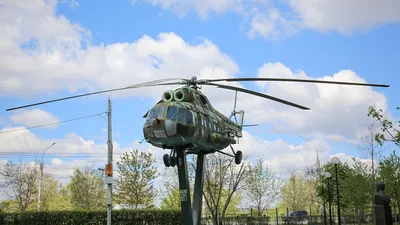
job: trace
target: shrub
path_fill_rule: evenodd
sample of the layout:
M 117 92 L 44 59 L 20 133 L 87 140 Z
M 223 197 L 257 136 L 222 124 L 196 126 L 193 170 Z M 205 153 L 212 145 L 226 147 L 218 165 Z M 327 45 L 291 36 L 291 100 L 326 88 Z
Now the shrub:
M 49 224 L 54 225 L 107 225 L 107 211 L 104 210 L 100 211 L 71 211 L 39 212 L 4 213 L 0 213 L 0 225 L 18 225 L 22 224 L 27 225 L 45 225 Z M 116 210 L 112 211 L 112 224 L 125 225 L 135 224 L 148 225 L 170 225 L 181 224 L 181 215 L 179 211 L 165 210 L 157 210 Z

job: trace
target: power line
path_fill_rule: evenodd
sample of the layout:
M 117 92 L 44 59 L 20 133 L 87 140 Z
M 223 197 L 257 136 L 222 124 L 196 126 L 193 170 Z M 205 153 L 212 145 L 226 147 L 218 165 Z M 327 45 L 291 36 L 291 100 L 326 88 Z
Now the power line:
M 28 130 L 41 127 L 49 126 L 63 123 L 68 122 L 74 121 L 87 118 L 96 116 L 100 116 L 101 118 L 101 114 L 105 114 L 108 112 L 101 112 L 103 113 L 99 113 L 86 116 L 76 118 L 52 123 L 39 125 L 28 127 L 16 129 L 8 130 L 4 131 L 0 131 L 0 134 L 3 133 L 13 132 L 23 130 Z

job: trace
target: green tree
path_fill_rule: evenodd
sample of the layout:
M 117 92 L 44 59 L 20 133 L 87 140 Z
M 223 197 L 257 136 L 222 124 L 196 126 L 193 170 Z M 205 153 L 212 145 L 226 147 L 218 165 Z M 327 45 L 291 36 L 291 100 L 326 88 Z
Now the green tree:
M 243 181 L 246 173 L 248 172 L 244 162 L 239 165 L 234 164 L 232 157 L 220 154 L 216 155 L 209 154 L 207 158 L 204 171 L 204 180 L 203 197 L 209 213 L 212 217 L 214 225 L 217 225 L 224 220 L 225 216 L 234 206 L 235 201 L 241 197 L 236 197 L 235 193 L 243 188 L 245 184 Z M 194 161 L 192 165 L 196 165 Z
M 368 116 L 375 118 L 382 126 L 381 129 L 382 132 L 378 133 L 375 135 L 375 139 L 378 143 L 382 145 L 383 143 L 387 141 L 395 143 L 399 148 L 400 146 L 400 129 L 399 131 L 400 123 L 400 119 L 397 123 L 397 124 L 384 117 L 382 109 L 377 110 L 375 106 L 370 106 L 368 110 Z M 400 110 L 400 106 L 395 109 Z
M 154 206 L 156 191 L 153 185 L 153 180 L 158 176 L 156 173 L 156 168 L 152 165 L 156 162 L 151 153 L 139 152 L 136 148 L 133 151 L 124 153 L 121 157 L 121 161 L 117 162 L 119 175 L 116 181 L 116 201 L 120 204 L 126 205 L 131 208 L 149 208 Z
M 394 150 L 388 157 L 383 157 L 381 161 L 379 163 L 379 169 L 378 171 L 379 177 L 385 184 L 385 191 L 391 198 L 391 202 L 400 212 L 400 158 L 396 153 Z
M 360 160 L 353 158 L 354 165 L 353 165 L 352 169 L 348 175 L 344 182 L 347 187 L 344 192 L 345 194 L 345 198 L 349 200 L 347 201 L 352 208 L 358 211 L 361 217 L 363 217 L 364 213 L 368 206 L 372 206 L 372 202 L 374 194 L 374 190 L 372 188 L 374 181 L 374 175 L 372 172 L 372 168 L 368 165 Z M 361 221 L 359 219 L 359 224 Z
M 59 182 L 52 177 L 51 175 L 47 174 L 43 174 L 43 179 L 42 196 L 41 209 L 42 211 L 46 211 L 51 210 L 50 206 L 54 200 L 54 199 L 58 194 L 58 192 Z M 37 200 L 36 200 L 35 205 L 36 207 L 37 201 Z
M 245 180 L 246 180 L 245 197 L 248 201 L 251 208 L 255 208 L 259 216 L 260 216 L 265 212 L 269 210 L 272 206 L 279 198 L 280 189 L 282 182 L 272 169 L 270 167 L 263 165 L 264 160 L 261 156 L 252 167 L 250 164 L 248 167 L 248 174 Z
M 2 176 L 3 180 L 0 185 L 6 193 L 10 198 L 15 200 L 18 206 L 18 211 L 25 211 L 31 206 L 35 199 L 37 189 L 36 185 L 38 181 L 39 177 L 39 169 L 37 164 L 30 164 L 22 163 L 16 164 L 9 162 L 4 165 L 4 169 L 0 171 L 0 175 Z M 9 192 L 6 190 L 10 190 Z
M 331 193 L 332 205 L 337 205 L 336 201 L 337 197 L 336 179 L 335 165 L 331 163 L 328 163 L 323 166 L 322 171 L 323 171 L 320 176 L 319 181 L 317 185 L 317 193 L 318 197 L 322 199 L 324 203 L 328 203 L 328 193 Z M 337 166 L 338 178 L 339 184 L 340 204 L 341 209 L 344 209 L 348 207 L 351 200 L 351 192 L 349 188 L 352 185 L 348 178 L 353 173 L 352 169 L 348 164 L 343 162 Z M 326 173 L 332 174 L 330 178 L 325 177 Z M 330 190 L 328 192 L 328 186 L 330 186 Z
M 76 168 L 70 182 L 67 187 L 69 192 L 71 203 L 74 209 L 87 210 L 91 210 L 104 209 L 106 206 L 106 191 L 103 178 L 97 170 L 91 169 L 87 167 L 83 169 Z
M 317 190 L 316 183 L 313 179 L 308 179 L 303 175 L 299 173 L 297 174 L 292 172 L 292 173 L 288 181 L 283 184 L 281 188 L 281 202 L 282 206 L 291 210 L 305 210 L 311 207 L 315 210 L 319 210 L 318 208 L 318 204 L 315 200 L 317 196 Z

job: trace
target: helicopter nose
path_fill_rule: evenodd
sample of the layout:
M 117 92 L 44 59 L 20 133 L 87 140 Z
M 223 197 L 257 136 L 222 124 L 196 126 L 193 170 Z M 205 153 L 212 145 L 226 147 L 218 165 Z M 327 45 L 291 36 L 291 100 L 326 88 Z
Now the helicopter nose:
M 177 132 L 177 123 L 174 121 L 170 120 L 166 120 L 165 123 L 165 129 L 167 136 L 172 136 L 176 134 Z
M 171 120 L 166 119 L 154 119 L 152 123 L 152 127 L 154 134 L 157 138 L 166 138 L 166 137 L 175 135 L 177 132 L 177 123 Z

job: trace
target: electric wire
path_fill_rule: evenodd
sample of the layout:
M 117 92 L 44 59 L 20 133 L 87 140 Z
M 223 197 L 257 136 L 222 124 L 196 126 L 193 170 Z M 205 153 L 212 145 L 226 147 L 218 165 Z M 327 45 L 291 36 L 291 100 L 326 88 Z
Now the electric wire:
M 85 119 L 90 117 L 99 116 L 101 117 L 101 114 L 105 114 L 108 112 L 101 112 L 103 113 L 98 113 L 86 116 L 79 117 L 67 120 L 57 122 L 46 124 L 39 125 L 28 127 L 16 129 L 8 130 L 4 131 L 0 131 L 0 135 L 2 133 L 6 133 L 18 131 L 23 130 L 28 130 L 32 129 L 37 128 L 48 126 L 64 123 L 78 120 Z

